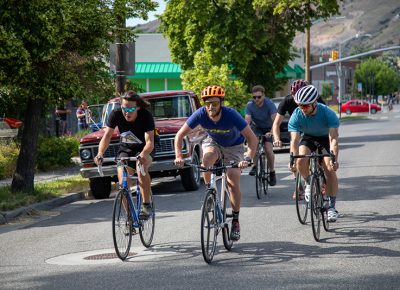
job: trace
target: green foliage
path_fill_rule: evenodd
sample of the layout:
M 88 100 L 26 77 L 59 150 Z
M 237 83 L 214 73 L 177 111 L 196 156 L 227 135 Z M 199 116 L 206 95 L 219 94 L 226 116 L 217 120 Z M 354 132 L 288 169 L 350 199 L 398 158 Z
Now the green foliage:
M 19 148 L 17 144 L 14 142 L 9 142 L 1 141 L 0 139 L 0 179 L 5 178 L 11 177 L 14 172 L 16 167 L 16 163 L 18 156 L 19 152 Z
M 194 68 L 184 71 L 181 76 L 184 89 L 192 90 L 200 96 L 202 89 L 210 85 L 219 85 L 223 87 L 226 93 L 225 102 L 225 106 L 230 106 L 238 110 L 240 110 L 247 102 L 249 98 L 249 94 L 246 91 L 246 87 L 240 80 L 231 78 L 232 73 L 227 64 L 223 64 L 220 66 L 212 65 L 208 55 L 202 52 L 198 52 L 195 57 L 194 62 Z
M 38 169 L 42 171 L 46 171 L 69 166 L 72 165 L 71 157 L 77 156 L 78 153 L 79 143 L 78 139 L 73 137 L 46 137 L 40 139 L 38 144 L 37 165 Z
M 400 75 L 391 68 L 383 62 L 377 59 L 370 58 L 370 59 L 358 65 L 355 71 L 355 79 L 354 84 L 356 85 L 361 81 L 363 89 L 363 94 L 386 95 L 397 91 L 400 85 Z
M 227 63 L 237 78 L 242 80 L 249 87 L 259 84 L 265 86 L 268 95 L 274 92 L 282 85 L 282 80 L 276 79 L 275 75 L 282 70 L 289 60 L 293 58 L 291 46 L 296 31 L 302 27 L 297 25 L 301 19 L 304 27 L 304 16 L 297 7 L 288 13 L 275 13 L 274 1 L 258 1 L 252 0 L 234 1 L 216 0 L 212 1 L 182 0 L 169 0 L 166 9 L 161 17 L 162 23 L 161 29 L 169 40 L 169 45 L 173 61 L 180 64 L 185 71 L 194 68 L 195 54 L 200 51 L 207 55 L 212 65 L 219 67 Z M 338 9 L 331 11 L 332 7 L 337 8 L 337 4 L 328 5 L 322 1 L 318 7 L 329 13 L 336 13 Z M 318 13 L 313 11 L 311 17 Z
M 322 91 L 321 96 L 324 100 L 328 99 L 332 94 L 332 84 L 330 83 L 323 83 L 322 87 Z

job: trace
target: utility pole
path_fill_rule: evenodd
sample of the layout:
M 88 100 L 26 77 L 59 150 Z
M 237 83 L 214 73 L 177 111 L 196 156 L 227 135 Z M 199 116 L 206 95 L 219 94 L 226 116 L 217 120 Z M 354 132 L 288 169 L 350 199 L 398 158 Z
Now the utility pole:
M 310 82 L 311 81 L 310 78 L 310 24 L 306 29 L 306 44 L 305 61 L 306 65 L 305 66 L 305 77 L 306 81 Z
M 126 15 L 123 13 L 116 15 L 116 21 L 118 29 L 119 27 L 116 37 L 116 56 L 115 54 L 116 60 L 116 84 L 115 82 L 116 95 L 117 97 L 121 96 L 125 92 L 126 76 L 125 70 L 127 65 L 126 62 L 125 51 L 124 38 L 122 34 L 124 33 L 126 26 Z

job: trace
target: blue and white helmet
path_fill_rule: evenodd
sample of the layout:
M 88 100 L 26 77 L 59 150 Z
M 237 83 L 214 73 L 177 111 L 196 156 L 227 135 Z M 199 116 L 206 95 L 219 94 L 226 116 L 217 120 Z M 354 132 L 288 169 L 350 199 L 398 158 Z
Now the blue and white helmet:
M 301 88 L 296 92 L 294 100 L 299 105 L 305 105 L 314 103 L 318 98 L 319 97 L 318 92 L 315 86 L 311 85 L 308 85 Z

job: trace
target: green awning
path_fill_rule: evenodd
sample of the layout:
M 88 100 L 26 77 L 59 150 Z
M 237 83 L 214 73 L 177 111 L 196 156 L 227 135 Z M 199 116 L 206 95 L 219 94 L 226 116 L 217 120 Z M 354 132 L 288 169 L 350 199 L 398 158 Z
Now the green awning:
M 305 70 L 300 66 L 296 64 L 294 65 L 294 69 L 296 73 L 296 78 L 299 79 L 304 79 L 305 77 Z
M 293 68 L 288 65 L 285 65 L 282 71 L 276 74 L 275 77 L 278 78 L 286 78 L 293 79 L 297 77 L 296 72 Z
M 141 79 L 145 79 L 149 78 L 153 79 L 166 78 L 179 78 L 182 71 L 180 65 L 174 63 L 164 62 L 136 62 L 135 65 L 135 73 L 133 76 L 129 76 L 126 78 Z

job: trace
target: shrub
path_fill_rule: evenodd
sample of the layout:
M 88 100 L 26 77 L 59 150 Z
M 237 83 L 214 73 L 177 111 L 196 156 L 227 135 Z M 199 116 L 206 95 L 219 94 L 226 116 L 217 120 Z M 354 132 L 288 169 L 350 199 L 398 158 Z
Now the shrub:
M 42 171 L 51 170 L 66 167 L 72 165 L 71 158 L 78 154 L 79 142 L 76 138 L 72 137 L 46 137 L 40 139 L 38 145 L 37 164 L 37 168 Z
M 0 179 L 11 177 L 15 170 L 16 166 L 16 164 L 19 152 L 19 148 L 15 142 L 0 142 Z

